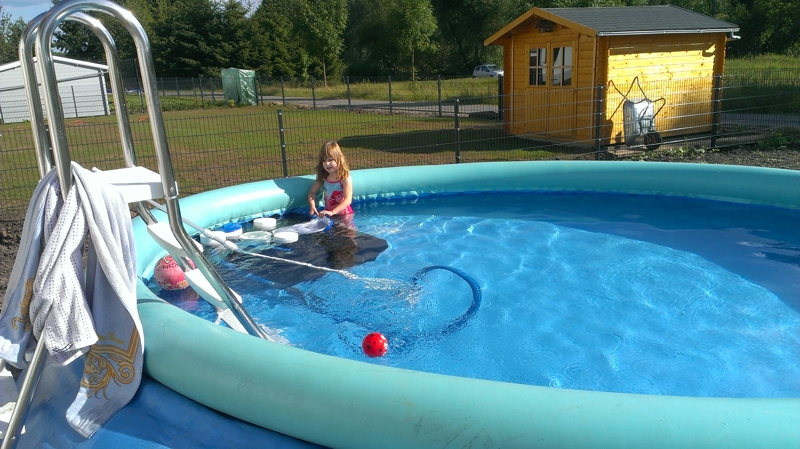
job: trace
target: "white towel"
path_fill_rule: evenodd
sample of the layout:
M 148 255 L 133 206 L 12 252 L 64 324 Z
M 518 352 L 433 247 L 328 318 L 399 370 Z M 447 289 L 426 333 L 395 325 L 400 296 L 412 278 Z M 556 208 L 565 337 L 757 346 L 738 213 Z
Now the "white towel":
M 136 306 L 135 281 L 135 256 L 129 210 L 117 189 L 92 179 L 91 172 L 72 162 L 73 183 L 66 200 L 62 203 L 58 181 L 53 170 L 37 186 L 26 216 L 20 248 L 11 276 L 0 320 L 0 356 L 16 367 L 25 367 L 24 352 L 36 345 L 34 339 L 42 338 L 55 363 L 64 365 L 84 356 L 84 370 L 79 392 L 66 414 L 68 422 L 82 435 L 88 438 L 117 411 L 128 403 L 138 388 L 142 375 L 144 340 Z M 90 237 L 85 272 L 83 264 L 82 251 L 87 231 Z

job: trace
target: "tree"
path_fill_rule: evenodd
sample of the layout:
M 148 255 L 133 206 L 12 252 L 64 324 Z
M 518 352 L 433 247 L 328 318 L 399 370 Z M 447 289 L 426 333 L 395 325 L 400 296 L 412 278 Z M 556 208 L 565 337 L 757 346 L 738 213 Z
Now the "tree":
M 11 15 L 5 12 L 0 4 L 0 63 L 5 63 L 14 61 L 18 59 L 18 49 L 20 38 L 26 24 L 22 18 L 12 19 Z
M 430 0 L 395 0 L 389 10 L 389 16 L 393 31 L 393 35 L 403 53 L 411 58 L 411 70 L 412 81 L 415 81 L 415 52 L 434 49 L 435 45 L 431 41 L 431 37 L 437 29 L 437 22 L 433 14 L 433 10 Z
M 222 9 L 222 50 L 227 56 L 227 66 L 248 69 L 255 69 L 259 64 L 257 52 L 254 46 L 254 41 L 250 38 L 256 33 L 254 22 L 246 16 L 248 11 L 243 5 L 236 0 L 228 0 L 224 5 Z
M 80 60 L 101 62 L 106 60 L 104 49 L 101 42 L 90 29 L 83 25 L 70 20 L 63 20 L 54 33 L 53 49 L 65 56 Z M 111 36 L 114 42 L 120 59 L 135 58 L 136 52 L 133 38 L 120 22 L 106 14 L 98 12 L 89 12 L 88 14 L 100 20 Z M 152 21 L 147 0 L 119 0 L 120 5 L 132 11 L 134 15 L 149 35 L 153 35 L 149 26 Z M 62 0 L 54 0 L 54 4 L 58 4 Z
M 529 2 L 514 0 L 432 0 L 439 28 L 437 40 L 439 45 L 439 57 L 442 70 L 446 73 L 457 73 L 464 74 L 476 65 L 486 63 L 501 63 L 502 49 L 498 47 L 487 47 L 483 45 L 484 40 L 532 7 Z M 545 7 L 556 6 L 547 2 L 537 2 L 536 6 Z
M 191 77 L 200 75 L 219 76 L 221 69 L 227 66 L 228 56 L 225 52 L 222 35 L 223 23 L 220 5 L 212 0 L 156 0 L 153 10 L 153 32 L 151 36 L 151 42 L 157 74 L 164 76 L 176 76 Z
M 349 11 L 349 24 L 344 34 L 345 42 L 345 49 L 343 56 L 349 73 L 364 76 L 372 76 L 377 75 L 384 76 L 396 73 L 398 56 L 400 51 L 396 41 L 388 31 L 390 24 L 390 20 L 388 16 L 389 3 L 393 0 L 350 0 L 348 5 Z
M 297 17 L 296 28 L 298 35 L 302 36 L 308 53 L 321 63 L 324 83 L 327 87 L 327 70 L 329 65 L 338 63 L 344 45 L 343 35 L 347 22 L 348 10 L 346 0 L 296 0 Z
M 307 77 L 308 54 L 298 41 L 293 38 L 293 25 L 290 19 L 291 11 L 291 5 L 285 0 L 263 0 L 251 18 L 254 25 L 254 31 L 251 37 L 254 50 L 259 62 L 255 67 L 259 74 L 263 76 L 270 76 Z
M 800 10 L 797 6 L 795 1 L 783 0 L 730 0 L 730 7 L 723 10 L 721 18 L 739 25 L 741 40 L 731 47 L 731 56 L 748 56 L 762 54 L 780 54 L 796 56 L 800 55 Z

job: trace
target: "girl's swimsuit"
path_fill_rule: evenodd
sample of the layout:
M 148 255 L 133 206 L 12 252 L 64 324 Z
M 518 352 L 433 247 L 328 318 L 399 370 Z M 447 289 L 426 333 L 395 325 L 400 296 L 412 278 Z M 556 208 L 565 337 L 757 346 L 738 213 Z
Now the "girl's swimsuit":
M 340 181 L 334 182 L 329 182 L 326 178 L 323 184 L 325 200 L 325 210 L 332 210 L 342 202 L 344 201 L 345 197 L 343 188 Z M 340 211 L 338 215 L 354 214 L 354 212 L 351 206 L 349 205 L 344 210 Z

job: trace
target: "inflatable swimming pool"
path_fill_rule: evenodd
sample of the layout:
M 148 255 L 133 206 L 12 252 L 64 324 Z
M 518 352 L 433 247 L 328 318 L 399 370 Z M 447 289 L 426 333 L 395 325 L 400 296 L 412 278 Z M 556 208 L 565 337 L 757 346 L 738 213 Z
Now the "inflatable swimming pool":
M 157 298 L 144 284 L 163 252 L 150 238 L 143 223 L 135 221 L 139 281 L 139 309 L 145 332 L 145 365 L 147 373 L 161 384 L 208 407 L 262 427 L 325 446 L 355 448 L 513 447 L 586 448 L 631 447 L 654 448 L 796 448 L 800 442 L 800 399 L 732 399 L 656 396 L 569 390 L 478 380 L 404 370 L 327 356 L 254 338 L 197 318 Z M 474 192 L 521 191 L 577 191 L 667 195 L 748 203 L 800 210 L 800 172 L 748 167 L 661 163 L 556 161 L 483 163 L 353 171 L 355 201 Z M 297 177 L 246 184 L 204 193 L 181 200 L 182 213 L 203 227 L 303 208 L 311 177 Z

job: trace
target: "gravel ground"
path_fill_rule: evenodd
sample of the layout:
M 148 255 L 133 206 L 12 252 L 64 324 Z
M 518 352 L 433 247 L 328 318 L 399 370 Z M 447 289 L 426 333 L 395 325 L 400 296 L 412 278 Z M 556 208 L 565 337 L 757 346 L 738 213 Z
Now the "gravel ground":
M 631 160 L 720 164 L 755 166 L 800 170 L 800 143 L 777 149 L 761 150 L 750 147 L 731 149 L 711 150 L 684 149 L 656 151 L 618 159 L 616 160 Z M 16 222 L 0 222 L 0 298 L 4 298 L 9 278 L 17 252 L 22 229 L 22 221 Z

